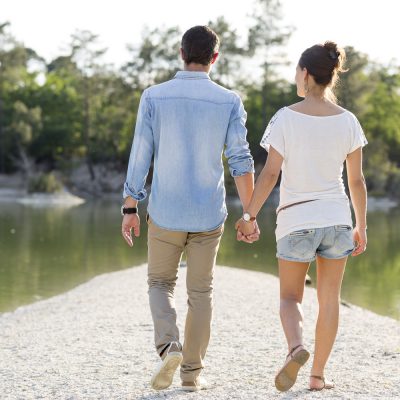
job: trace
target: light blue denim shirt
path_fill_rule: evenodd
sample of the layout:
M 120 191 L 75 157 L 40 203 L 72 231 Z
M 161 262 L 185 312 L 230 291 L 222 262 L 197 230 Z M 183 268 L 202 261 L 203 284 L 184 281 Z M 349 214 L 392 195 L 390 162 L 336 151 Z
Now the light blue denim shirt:
M 222 153 L 227 157 L 231 175 L 235 177 L 254 172 L 254 165 L 246 137 L 247 131 L 245 127 L 246 113 L 240 98 L 237 94 L 214 83 L 206 72 L 179 71 L 172 80 L 150 87 L 143 92 L 139 107 L 133 143 L 130 156 L 123 196 L 130 196 L 139 201 L 146 198 L 145 182 L 154 154 L 154 168 L 148 212 L 155 224 L 169 230 L 192 232 L 210 231 L 218 227 L 225 221 L 227 214 L 225 199 L 224 172 Z

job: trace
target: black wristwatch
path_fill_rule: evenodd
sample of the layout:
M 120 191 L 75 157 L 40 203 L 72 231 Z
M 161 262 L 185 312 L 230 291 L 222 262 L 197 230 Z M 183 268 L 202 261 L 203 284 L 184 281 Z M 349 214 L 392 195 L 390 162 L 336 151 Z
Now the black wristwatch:
M 133 207 L 129 208 L 124 206 L 126 205 L 122 205 L 121 208 L 121 215 L 124 216 L 126 214 L 137 214 L 138 210 L 136 207 Z

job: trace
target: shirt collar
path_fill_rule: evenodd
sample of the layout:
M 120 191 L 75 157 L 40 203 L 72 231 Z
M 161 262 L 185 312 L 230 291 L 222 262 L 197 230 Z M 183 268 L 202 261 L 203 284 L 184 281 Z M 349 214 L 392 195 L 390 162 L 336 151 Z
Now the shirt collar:
M 210 79 L 209 75 L 205 72 L 199 71 L 178 71 L 175 76 L 175 79 Z

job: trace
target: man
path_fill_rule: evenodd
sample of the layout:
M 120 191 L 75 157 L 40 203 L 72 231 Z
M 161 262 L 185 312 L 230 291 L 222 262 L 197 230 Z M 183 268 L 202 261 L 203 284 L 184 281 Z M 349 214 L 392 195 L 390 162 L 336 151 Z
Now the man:
M 213 270 L 227 212 L 225 202 L 224 173 L 221 156 L 224 151 L 243 206 L 245 210 L 250 200 L 254 185 L 254 167 L 246 136 L 247 132 L 245 126 L 246 114 L 239 96 L 213 82 L 208 74 L 218 55 L 219 38 L 212 30 L 204 26 L 197 26 L 188 30 L 183 36 L 181 46 L 181 56 L 184 62 L 184 70 L 178 72 L 172 80 L 150 87 L 143 92 L 139 107 L 134 138 L 124 190 L 122 233 L 128 244 L 132 246 L 131 230 L 139 237 L 140 221 L 137 212 L 137 203 L 146 197 L 145 183 L 153 155 L 154 159 L 154 170 L 148 208 L 148 278 L 150 306 L 154 324 L 156 349 L 161 359 L 151 381 L 152 388 L 158 390 L 170 387 L 176 369 L 181 366 L 182 389 L 189 391 L 199 391 L 204 384 L 199 377 L 209 341 L 212 310 Z M 187 281 L 188 305 L 183 348 L 180 342 L 174 300 L 174 290 L 180 259 L 184 250 L 187 257 Z M 258 237 L 256 231 L 252 237 L 243 237 L 243 241 L 252 241 Z

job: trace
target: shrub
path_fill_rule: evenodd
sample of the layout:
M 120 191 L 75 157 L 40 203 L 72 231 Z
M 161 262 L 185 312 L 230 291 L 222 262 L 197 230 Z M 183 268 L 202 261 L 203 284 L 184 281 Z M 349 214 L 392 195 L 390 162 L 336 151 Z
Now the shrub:
M 31 193 L 35 192 L 44 193 L 55 193 L 61 191 L 63 188 L 62 184 L 58 180 L 55 175 L 51 172 L 46 174 L 44 173 L 34 177 L 29 180 L 28 185 L 28 192 Z
M 400 199 L 400 169 L 396 168 L 397 169 L 393 169 L 392 173 L 389 176 L 388 181 L 387 190 L 390 196 Z

